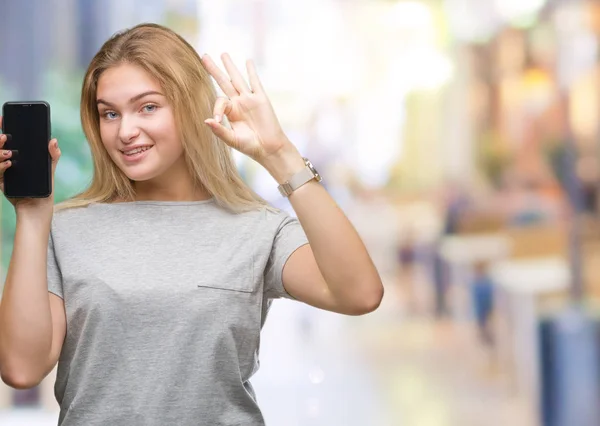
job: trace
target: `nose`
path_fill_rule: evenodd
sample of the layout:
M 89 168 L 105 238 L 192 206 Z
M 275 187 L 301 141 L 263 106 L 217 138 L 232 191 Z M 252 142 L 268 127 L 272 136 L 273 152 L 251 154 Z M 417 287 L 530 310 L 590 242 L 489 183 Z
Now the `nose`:
M 120 123 L 119 134 L 119 138 L 123 143 L 128 144 L 134 141 L 140 134 L 140 130 L 133 118 L 123 116 Z

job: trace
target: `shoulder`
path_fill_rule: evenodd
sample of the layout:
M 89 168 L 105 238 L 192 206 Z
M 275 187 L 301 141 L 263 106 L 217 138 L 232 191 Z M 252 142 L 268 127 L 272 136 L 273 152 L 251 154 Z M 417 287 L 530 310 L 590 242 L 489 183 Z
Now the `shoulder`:
M 291 214 L 281 209 L 268 205 L 260 208 L 236 214 L 237 221 L 243 222 L 254 223 L 255 225 L 264 227 L 275 230 L 279 228 L 287 222 L 296 220 Z
M 77 222 L 90 215 L 90 210 L 89 206 L 82 207 L 68 208 L 61 208 L 60 203 L 55 208 L 53 215 L 52 222 L 53 227 L 59 225 L 61 225 L 73 223 L 73 221 Z
M 79 233 L 87 233 L 101 230 L 103 226 L 112 221 L 101 209 L 94 208 L 93 204 L 86 206 L 78 207 L 60 208 L 60 205 L 55 206 L 55 210 L 53 214 L 51 225 L 51 235 L 55 238 L 58 236 L 69 238 L 68 236 Z
M 297 220 L 284 210 L 274 208 L 270 206 L 263 207 L 238 213 L 225 213 L 218 219 L 215 218 L 214 224 L 211 228 L 212 232 L 220 238 L 229 239 L 233 241 L 252 241 L 255 250 L 261 250 L 259 248 L 270 249 L 279 236 L 291 229 L 288 225 L 293 225 Z

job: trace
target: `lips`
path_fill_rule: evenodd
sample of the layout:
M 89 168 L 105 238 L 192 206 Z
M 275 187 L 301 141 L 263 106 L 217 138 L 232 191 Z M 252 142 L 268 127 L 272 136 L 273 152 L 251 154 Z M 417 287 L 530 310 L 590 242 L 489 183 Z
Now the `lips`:
M 152 146 L 141 146 L 137 147 L 124 150 L 121 151 L 124 155 L 129 156 L 135 155 L 142 152 L 146 151 L 152 148 Z
M 125 163 L 137 163 L 147 156 L 148 152 L 154 147 L 152 146 L 139 146 L 141 147 L 130 148 L 125 151 L 121 151 L 122 157 Z

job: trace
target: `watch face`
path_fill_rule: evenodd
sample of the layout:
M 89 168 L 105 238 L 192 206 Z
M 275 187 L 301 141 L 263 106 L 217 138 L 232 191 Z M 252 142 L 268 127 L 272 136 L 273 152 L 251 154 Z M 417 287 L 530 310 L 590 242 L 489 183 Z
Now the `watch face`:
M 306 158 L 304 158 L 306 166 L 309 168 L 314 175 L 316 180 L 319 182 L 323 179 L 322 178 L 316 169 L 310 161 Z

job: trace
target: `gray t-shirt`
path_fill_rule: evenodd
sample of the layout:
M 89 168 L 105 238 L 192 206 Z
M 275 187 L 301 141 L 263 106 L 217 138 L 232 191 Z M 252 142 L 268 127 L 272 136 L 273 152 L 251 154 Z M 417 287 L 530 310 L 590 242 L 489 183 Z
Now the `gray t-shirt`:
M 117 204 L 93 204 L 87 207 L 60 211 L 54 215 L 49 247 L 48 268 L 48 290 L 64 299 L 67 322 L 67 333 L 58 364 L 55 394 L 60 407 L 59 426 L 71 426 L 264 425 L 249 378 L 257 371 L 260 335 L 272 298 L 291 297 L 282 286 L 282 270 L 289 256 L 308 241 L 299 222 L 285 213 L 265 209 L 239 214 L 230 213 L 209 200 L 198 202 L 133 202 Z

